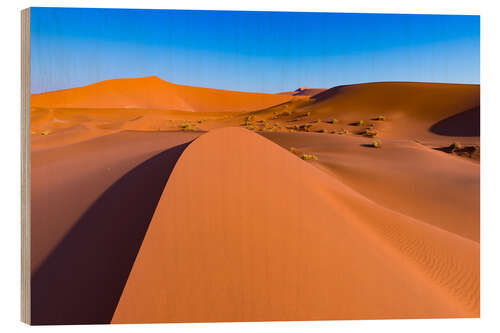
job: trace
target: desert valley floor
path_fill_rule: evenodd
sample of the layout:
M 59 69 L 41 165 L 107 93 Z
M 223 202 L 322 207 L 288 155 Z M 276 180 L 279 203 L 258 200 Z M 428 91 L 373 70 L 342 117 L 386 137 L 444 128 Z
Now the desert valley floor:
M 154 77 L 104 81 L 84 87 L 31 95 L 31 291 L 33 324 L 247 321 L 465 317 L 479 317 L 480 171 L 480 85 L 398 82 L 378 82 L 271 94 L 238 92 L 176 85 Z

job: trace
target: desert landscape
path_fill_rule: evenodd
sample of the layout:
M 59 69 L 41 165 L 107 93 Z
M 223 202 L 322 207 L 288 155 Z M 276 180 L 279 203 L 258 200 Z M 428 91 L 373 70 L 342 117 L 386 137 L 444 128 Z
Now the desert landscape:
M 480 85 L 412 82 L 379 82 L 323 87 L 301 87 L 291 92 L 253 93 L 178 85 L 154 76 L 107 80 L 79 87 L 31 95 L 31 248 L 32 324 L 69 324 L 191 322 L 480 317 L 479 267 L 480 241 Z

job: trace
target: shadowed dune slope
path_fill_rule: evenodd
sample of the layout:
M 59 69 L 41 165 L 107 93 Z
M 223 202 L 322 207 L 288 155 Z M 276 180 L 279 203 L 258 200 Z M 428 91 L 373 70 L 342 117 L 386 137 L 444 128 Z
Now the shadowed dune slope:
M 335 177 L 318 169 L 265 138 L 241 128 L 226 128 L 211 131 L 191 143 L 180 157 L 165 187 L 113 317 L 113 323 L 150 322 L 301 320 L 392 318 L 474 317 L 479 315 L 479 245 L 475 242 L 380 206 L 344 184 Z
M 436 123 L 432 126 L 430 130 L 434 133 L 442 135 L 451 136 L 458 136 L 469 137 L 480 136 L 480 107 L 475 107 L 475 108 L 456 114 L 440 121 Z
M 126 131 L 101 137 L 78 143 L 52 149 L 43 149 L 31 152 L 31 250 L 31 268 L 34 273 L 93 203 L 114 183 L 133 169 L 150 158 L 164 151 L 186 143 L 200 135 L 196 133 L 164 133 L 154 132 L 150 133 Z M 152 191 L 139 186 L 135 191 Z
M 207 112 L 250 111 L 264 108 L 287 101 L 292 96 L 273 94 L 239 92 L 179 85 L 167 82 L 155 76 L 141 78 L 108 80 L 81 87 L 32 95 L 31 108 L 111 108 L 152 109 L 162 109 Z
M 96 170 L 90 174 L 81 174 L 82 183 L 72 182 L 73 188 L 48 191 L 56 196 L 58 204 L 49 205 L 36 212 L 33 228 L 37 228 L 36 238 L 32 240 L 32 252 L 37 254 L 36 259 L 40 259 L 39 252 L 46 251 L 47 242 L 57 242 L 55 246 L 32 274 L 31 287 L 32 324 L 39 325 L 72 324 L 102 324 L 110 322 L 138 251 L 170 173 L 182 152 L 189 143 L 183 143 L 164 150 L 150 158 L 150 154 L 141 156 L 146 159 L 111 184 L 78 218 L 72 219 L 68 214 L 78 214 L 80 201 L 86 203 L 88 194 L 95 194 L 95 189 L 87 184 L 94 182 L 105 183 Z M 107 178 L 114 178 L 122 169 L 115 164 L 112 171 L 108 166 Z M 42 239 L 47 232 L 63 239 Z M 87 154 L 80 149 L 81 158 L 80 163 L 84 162 Z M 105 156 L 104 160 L 109 165 L 110 156 Z M 58 168 L 58 173 L 64 174 L 64 169 Z M 62 237 L 59 231 L 68 229 Z M 115 135 L 111 140 L 120 140 Z M 57 215 L 58 210 L 62 216 Z

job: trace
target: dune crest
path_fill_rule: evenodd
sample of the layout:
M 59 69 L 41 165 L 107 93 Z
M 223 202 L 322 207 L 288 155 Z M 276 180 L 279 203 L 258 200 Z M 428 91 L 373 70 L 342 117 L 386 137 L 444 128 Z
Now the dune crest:
M 329 175 L 261 136 L 240 128 L 225 128 L 212 131 L 198 138 L 181 155 L 165 187 L 113 317 L 112 323 L 151 322 L 305 320 L 340 319 L 475 317 L 479 315 L 479 245 L 475 242 L 380 206 L 347 186 L 333 175 Z
M 81 87 L 49 92 L 38 94 L 33 94 L 31 98 L 31 108 L 77 108 L 110 109 L 116 108 L 131 109 L 155 109 L 206 112 L 249 111 L 264 108 L 287 101 L 292 96 L 272 94 L 242 92 L 178 85 L 165 81 L 155 76 L 150 77 L 118 79 L 107 80 Z
M 480 86 L 473 84 L 456 84 L 413 82 L 374 82 L 333 87 L 311 97 L 312 103 L 304 109 L 320 117 L 331 116 L 339 118 L 372 120 L 379 115 L 384 115 L 392 124 L 384 124 L 384 134 L 393 138 L 432 138 L 436 140 L 437 134 L 455 136 L 479 136 L 479 112 L 472 112 L 467 115 L 467 121 L 448 122 L 445 128 L 439 133 L 434 125 L 438 122 L 471 109 L 479 110 L 480 100 Z

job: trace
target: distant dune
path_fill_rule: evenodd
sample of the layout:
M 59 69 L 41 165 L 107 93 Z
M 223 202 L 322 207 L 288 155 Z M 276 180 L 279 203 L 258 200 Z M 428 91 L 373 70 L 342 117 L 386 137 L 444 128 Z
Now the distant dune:
M 278 94 L 248 93 L 175 85 L 154 77 L 145 78 L 108 80 L 84 87 L 33 95 L 31 128 L 34 146 L 54 146 L 76 142 L 94 137 L 126 130 L 153 131 L 173 131 L 182 129 L 190 123 L 189 128 L 204 131 L 216 128 L 246 124 L 246 118 L 251 115 L 266 123 L 268 130 L 272 124 L 273 130 L 294 131 L 294 125 L 301 126 L 312 122 L 317 130 L 347 130 L 359 132 L 360 128 L 351 125 L 362 119 L 365 124 L 372 124 L 382 138 L 419 140 L 438 145 L 448 145 L 461 137 L 466 137 L 475 144 L 479 144 L 480 102 L 480 85 L 403 82 L 378 82 L 334 87 L 326 90 L 303 87 L 294 92 Z M 329 121 L 336 119 L 334 126 L 327 126 L 321 121 Z M 254 124 L 249 127 L 259 131 L 265 128 Z M 379 116 L 384 116 L 387 121 L 373 122 Z
M 350 188 L 334 175 L 329 175 L 268 140 L 244 129 L 228 128 L 213 131 L 198 138 L 182 154 L 165 187 L 113 317 L 112 323 L 298 320 L 462 317 L 476 317 L 479 313 L 479 244 L 475 242 L 379 205 Z
M 299 88 L 294 91 L 284 92 L 280 92 L 279 94 L 289 95 L 296 96 L 313 96 L 326 90 L 328 89 L 316 88 L 303 87 Z
M 118 108 L 133 109 L 155 109 L 206 112 L 250 111 L 264 108 L 287 101 L 291 96 L 272 94 L 239 92 L 179 85 L 167 82 L 155 76 L 149 77 L 126 79 L 118 79 L 108 80 L 82 87 L 44 93 L 32 95 L 31 102 L 32 108 L 93 108 L 114 109 Z
M 327 108 L 349 113 L 365 113 L 370 112 L 374 114 L 379 113 L 389 115 L 403 115 L 420 120 L 437 121 L 457 113 L 478 107 L 480 103 L 479 85 L 408 82 L 378 82 L 334 87 L 314 96 L 315 107 L 325 112 Z

